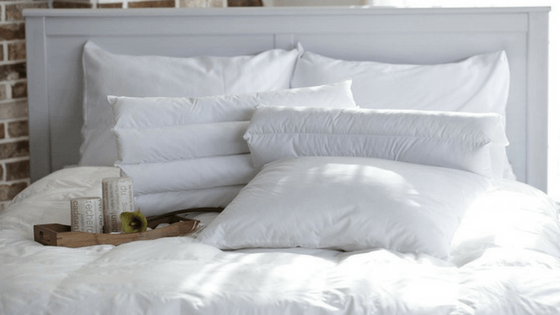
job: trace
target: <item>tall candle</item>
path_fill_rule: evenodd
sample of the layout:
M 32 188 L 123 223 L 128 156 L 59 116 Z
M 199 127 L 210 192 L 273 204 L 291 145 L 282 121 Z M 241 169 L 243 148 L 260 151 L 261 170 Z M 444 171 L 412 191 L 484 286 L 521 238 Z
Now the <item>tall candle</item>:
M 127 177 L 112 177 L 102 179 L 103 204 L 104 224 L 104 233 L 118 232 L 122 231 L 121 226 L 120 214 L 123 212 L 130 212 L 134 211 L 133 188 L 132 179 Z

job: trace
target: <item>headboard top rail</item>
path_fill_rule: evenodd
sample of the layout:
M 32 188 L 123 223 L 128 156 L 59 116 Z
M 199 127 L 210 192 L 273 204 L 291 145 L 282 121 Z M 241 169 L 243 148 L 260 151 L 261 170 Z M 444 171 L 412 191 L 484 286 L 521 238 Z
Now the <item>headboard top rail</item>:
M 254 15 L 275 15 L 273 16 L 284 15 L 294 16 L 301 15 L 315 15 L 322 16 L 326 14 L 333 15 L 381 15 L 424 14 L 470 14 L 474 13 L 479 14 L 492 14 L 498 12 L 501 14 L 540 12 L 547 12 L 551 10 L 550 7 L 543 6 L 533 7 L 501 7 L 441 8 L 437 7 L 431 8 L 412 8 L 408 7 L 404 8 L 388 7 L 364 6 L 343 6 L 303 7 L 241 7 L 219 8 L 191 8 L 187 9 L 167 8 L 158 8 L 154 10 L 138 9 L 106 9 L 102 10 L 82 9 L 58 9 L 54 10 L 46 9 L 25 9 L 22 14 L 27 17 L 34 17 L 38 16 L 47 17 L 95 17 L 104 16 L 108 17 L 121 16 L 142 16 L 217 16 L 222 15 L 231 16 Z

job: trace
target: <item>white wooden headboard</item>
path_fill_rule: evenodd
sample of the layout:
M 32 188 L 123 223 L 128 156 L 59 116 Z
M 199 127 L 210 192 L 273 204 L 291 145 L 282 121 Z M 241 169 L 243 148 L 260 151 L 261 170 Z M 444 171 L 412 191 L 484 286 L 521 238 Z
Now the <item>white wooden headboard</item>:
M 547 104 L 548 8 L 397 9 L 354 7 L 300 7 L 292 8 L 159 9 L 45 10 L 25 10 L 28 68 L 31 181 L 37 180 L 53 171 L 78 162 L 81 139 L 82 109 L 82 77 L 81 54 L 83 45 L 89 38 L 102 47 L 115 53 L 142 55 L 163 55 L 183 57 L 197 55 L 227 56 L 256 53 L 273 48 L 291 49 L 300 41 L 306 49 L 331 57 L 352 60 L 372 60 L 384 62 L 429 64 L 451 62 L 484 52 L 505 50 L 510 61 L 511 85 L 507 113 L 507 133 L 511 143 L 508 153 L 518 179 L 546 191 L 547 177 Z

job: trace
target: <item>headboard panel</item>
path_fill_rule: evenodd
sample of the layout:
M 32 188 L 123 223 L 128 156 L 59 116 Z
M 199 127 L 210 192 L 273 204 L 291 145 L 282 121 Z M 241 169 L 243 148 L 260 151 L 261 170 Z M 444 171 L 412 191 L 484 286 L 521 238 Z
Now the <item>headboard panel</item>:
M 299 7 L 292 8 L 161 9 L 91 10 L 25 10 L 28 62 L 31 180 L 36 180 L 55 170 L 78 162 L 82 120 L 82 82 L 81 53 L 83 44 L 89 39 L 106 49 L 115 53 L 142 55 L 164 55 L 182 57 L 201 55 L 229 56 L 254 53 L 273 48 L 291 49 L 300 41 L 306 49 L 332 57 L 351 60 L 372 60 L 385 62 L 430 64 L 456 61 L 476 54 L 505 49 L 510 62 L 511 86 L 507 112 L 507 133 L 511 143 L 508 152 L 518 179 L 546 191 L 547 151 L 547 76 L 548 8 L 395 9 L 356 7 Z

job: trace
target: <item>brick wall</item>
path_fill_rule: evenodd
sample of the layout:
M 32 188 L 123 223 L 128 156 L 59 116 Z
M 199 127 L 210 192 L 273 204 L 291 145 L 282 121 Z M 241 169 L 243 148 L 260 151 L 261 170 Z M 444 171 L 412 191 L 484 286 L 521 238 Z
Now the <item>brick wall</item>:
M 29 184 L 29 153 L 27 107 L 26 56 L 25 45 L 25 27 L 22 12 L 24 8 L 47 8 L 48 1 L 37 1 L 21 0 L 19 1 L 1 1 L 0 36 L 0 211 L 4 209 L 11 199 Z
M 29 185 L 30 166 L 29 161 L 29 147 L 27 109 L 26 52 L 25 48 L 25 25 L 21 10 L 28 8 L 48 8 L 48 1 L 32 0 L 6 1 L 0 0 L 0 129 L 0 212 L 4 209 L 15 196 Z M 163 7 L 220 7 L 225 6 L 225 0 L 63 0 L 53 0 L 53 8 L 140 8 Z M 262 0 L 230 0 L 229 6 L 262 6 Z
M 222 7 L 227 6 L 231 7 L 238 6 L 263 6 L 262 0 L 100 0 L 96 1 L 88 0 L 53 0 L 53 8 L 146 8 L 169 7 L 187 8 L 190 7 Z

